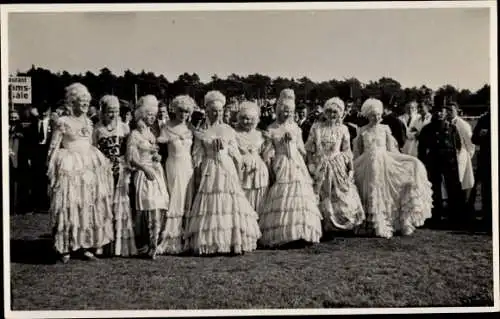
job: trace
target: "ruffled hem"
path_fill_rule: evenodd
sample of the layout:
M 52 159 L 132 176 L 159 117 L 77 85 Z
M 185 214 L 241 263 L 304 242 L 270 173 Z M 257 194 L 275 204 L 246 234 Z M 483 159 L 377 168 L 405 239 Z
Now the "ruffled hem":
M 321 225 L 319 222 L 319 229 L 317 225 L 312 226 L 308 224 L 299 224 L 293 225 L 279 226 L 272 228 L 268 227 L 263 229 L 263 233 L 261 239 L 259 240 L 259 244 L 265 247 L 273 247 L 280 246 L 284 244 L 300 240 L 303 240 L 310 243 L 319 243 L 322 235 Z
M 260 231 L 256 234 L 250 234 L 232 229 L 227 230 L 221 230 L 215 233 L 211 232 L 202 232 L 186 238 L 184 247 L 186 251 L 191 251 L 197 255 L 224 254 L 231 253 L 240 254 L 253 251 L 257 249 L 257 242 L 260 237 Z
M 61 254 L 65 254 L 82 249 L 89 249 L 93 248 L 98 249 L 112 242 L 113 238 L 113 231 L 111 221 L 110 219 L 103 226 L 83 229 L 74 227 L 68 228 L 54 227 L 54 247 L 57 252 Z

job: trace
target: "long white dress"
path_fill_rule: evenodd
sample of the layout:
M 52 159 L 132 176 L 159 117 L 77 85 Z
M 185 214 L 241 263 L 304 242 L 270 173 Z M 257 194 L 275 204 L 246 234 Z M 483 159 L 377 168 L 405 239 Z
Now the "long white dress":
M 261 235 L 258 225 L 258 216 L 247 199 L 240 183 L 238 171 L 234 163 L 241 163 L 241 157 L 237 147 L 234 129 L 226 124 L 216 124 L 196 133 L 193 149 L 193 160 L 195 168 L 199 168 L 200 180 L 190 212 L 186 215 L 186 226 L 184 235 L 185 243 L 185 249 L 197 255 L 205 255 L 221 253 L 230 253 L 239 254 L 255 250 L 257 246 L 257 241 Z M 223 149 L 216 152 L 213 147 L 213 141 L 218 138 L 222 140 Z
M 88 119 L 83 123 L 71 117 L 64 116 L 58 119 L 49 150 L 49 160 L 48 169 L 51 225 L 53 230 L 55 250 L 62 255 L 81 249 L 99 249 L 113 241 L 113 175 L 111 162 L 91 143 L 93 128 L 92 122 Z
M 303 158 L 305 151 L 301 130 L 294 121 L 281 124 L 275 122 L 269 126 L 267 134 L 267 145 L 264 154 L 264 159 L 270 168 L 273 176 L 273 181 L 266 197 L 260 217 L 259 223 L 262 233 L 261 245 L 268 247 L 277 246 L 296 241 L 301 240 L 311 243 L 318 243 L 322 235 L 321 214 L 318 207 L 317 198 L 313 189 L 313 182 L 310 176 Z M 293 139 L 288 143 L 283 142 L 284 133 L 289 133 Z
M 167 143 L 168 151 L 168 155 L 165 166 L 167 186 L 170 200 L 169 206 L 159 244 L 158 249 L 158 254 L 174 254 L 182 252 L 183 248 L 182 238 L 183 234 L 183 224 L 185 216 L 191 210 L 193 187 L 193 168 L 191 152 L 191 147 L 193 143 L 193 135 L 191 130 L 185 125 L 173 125 L 170 121 L 162 127 L 161 134 L 158 140 L 160 142 Z
M 364 127 L 355 141 L 354 175 L 367 217 L 365 224 L 357 231 L 361 232 L 374 233 L 378 237 L 391 238 L 395 232 L 401 231 L 405 236 L 413 233 L 416 227 L 422 226 L 427 218 L 431 218 L 432 200 L 432 191 L 425 167 L 419 160 L 411 156 L 399 153 L 395 139 L 391 136 L 390 128 L 386 125 L 379 124 L 369 128 Z
M 264 143 L 265 141 L 261 131 L 254 129 L 249 132 L 241 131 L 237 131 L 236 140 L 241 154 L 243 166 L 240 169 L 240 181 L 247 198 L 255 211 L 260 212 L 262 207 L 262 203 L 267 192 L 269 183 L 269 174 L 267 166 L 261 156 L 264 149 Z
M 407 139 L 402 149 L 402 153 L 416 157 L 418 157 L 418 135 L 424 126 L 430 123 L 432 116 L 429 112 L 425 116 L 417 115 L 416 120 L 412 120 L 408 129 L 407 135 Z
M 348 128 L 342 124 L 337 124 L 331 125 L 324 122 L 317 122 L 312 126 L 310 134 L 305 146 L 310 159 L 309 166 L 314 179 L 315 193 L 319 196 L 320 210 L 323 216 L 324 231 L 343 230 L 349 230 L 361 225 L 364 220 L 365 216 L 360 197 L 352 177 L 348 171 L 350 165 L 352 173 L 352 153 L 350 147 L 350 141 Z

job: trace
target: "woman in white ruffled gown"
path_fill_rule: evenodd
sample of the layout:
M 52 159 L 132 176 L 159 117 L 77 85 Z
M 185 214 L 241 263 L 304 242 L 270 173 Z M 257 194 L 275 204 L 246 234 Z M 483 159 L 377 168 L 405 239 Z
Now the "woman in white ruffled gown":
M 127 158 L 130 164 L 135 169 L 133 180 L 135 192 L 132 196 L 135 196 L 135 229 L 136 243 L 139 254 L 146 255 L 152 259 L 156 259 L 158 252 L 158 246 L 163 225 L 167 214 L 169 203 L 169 196 L 166 184 L 166 180 L 163 169 L 160 163 L 161 157 L 158 153 L 158 146 L 156 142 L 156 138 L 151 129 L 155 121 L 158 110 L 158 103 L 157 98 L 151 95 L 143 96 L 139 101 L 139 107 L 135 112 L 135 120 L 138 127 L 131 132 L 127 145 Z
M 185 248 L 197 255 L 230 254 L 239 254 L 256 250 L 257 242 L 261 235 L 258 225 L 258 216 L 245 196 L 243 189 L 241 188 L 237 166 L 241 166 L 241 156 L 238 149 L 234 129 L 222 122 L 223 108 L 226 101 L 224 95 L 217 91 L 211 91 L 206 94 L 204 103 L 207 111 L 208 121 L 201 130 L 195 133 L 195 139 L 193 151 L 193 160 L 195 168 L 199 175 L 199 184 L 190 212 L 186 215 Z
M 318 121 L 312 126 L 308 139 L 305 146 L 308 156 L 309 168 L 314 180 L 315 193 L 319 196 L 320 210 L 323 216 L 323 229 L 325 233 L 334 231 L 351 230 L 360 225 L 364 222 L 365 215 L 359 194 L 353 180 L 353 162 L 348 128 L 341 122 L 344 109 L 344 102 L 338 98 L 332 98 L 327 100 L 323 108 L 324 120 Z
M 86 114 L 91 100 L 91 96 L 86 87 L 78 82 L 66 88 L 65 101 L 70 115 L 61 117 L 57 120 L 56 127 L 49 149 L 48 162 L 49 191 L 51 223 L 53 231 L 54 246 L 63 263 L 67 263 L 70 258 L 70 254 L 79 250 L 83 250 L 83 256 L 88 260 L 96 260 L 94 252 L 113 241 L 113 214 L 112 210 L 113 190 L 113 175 L 111 163 L 92 143 L 93 124 Z
M 270 125 L 266 134 L 267 140 L 263 158 L 270 168 L 272 176 L 272 184 L 265 199 L 261 213 L 259 223 L 262 233 L 261 245 L 265 247 L 275 247 L 300 242 L 310 244 L 319 242 L 322 235 L 321 214 L 317 205 L 317 199 L 313 190 L 313 183 L 304 160 L 306 154 L 301 131 L 293 118 L 295 106 L 293 90 L 285 89 L 280 95 L 277 105 L 277 121 Z
M 236 129 L 236 139 L 242 158 L 242 166 L 240 169 L 240 178 L 242 187 L 245 192 L 247 198 L 255 211 L 260 212 L 264 198 L 267 192 L 269 181 L 269 174 L 268 169 L 261 156 L 264 149 L 264 138 L 261 131 L 256 128 L 258 124 L 260 116 L 260 110 L 258 104 L 251 102 L 241 103 L 238 115 L 238 125 Z
M 124 158 L 125 156 L 126 142 L 130 133 L 129 126 L 119 119 L 119 113 L 120 105 L 117 96 L 106 95 L 101 98 L 100 103 L 101 114 L 99 122 L 94 130 L 93 139 L 94 144 L 112 163 L 114 186 L 113 205 L 114 227 L 114 242 L 110 245 L 105 247 L 104 255 L 127 256 L 132 256 L 137 254 L 137 250 L 135 244 L 135 237 L 133 227 L 133 220 L 129 195 L 130 176 L 131 172 Z
M 394 139 L 388 126 L 380 124 L 383 108 L 382 102 L 376 99 L 368 99 L 363 103 L 361 111 L 363 115 L 369 119 L 369 124 L 363 127 L 355 141 L 355 151 L 354 170 L 355 181 L 358 188 L 367 217 L 365 224 L 358 229 L 359 233 L 375 233 L 377 237 L 391 238 L 395 232 L 400 232 L 404 235 L 411 235 L 416 228 L 422 226 L 427 218 L 431 218 L 432 200 L 432 191 L 425 167 L 419 160 L 411 156 L 399 153 L 396 140 Z
M 191 208 L 193 188 L 193 166 L 191 152 L 193 141 L 193 133 L 186 123 L 196 105 L 195 101 L 190 97 L 186 95 L 176 96 L 171 103 L 171 107 L 175 113 L 175 117 L 167 122 L 162 128 L 161 133 L 158 139 L 158 143 L 166 143 L 168 148 L 168 154 L 165 166 L 165 170 L 170 201 L 169 206 L 159 244 L 158 249 L 158 254 L 177 254 L 183 252 L 183 247 L 182 238 L 183 234 L 184 218 Z
M 417 108 L 418 109 L 418 113 L 415 120 L 411 122 L 411 126 L 408 128 L 407 139 L 402 149 L 403 153 L 411 156 L 418 157 L 418 137 L 423 127 L 430 123 L 432 116 L 429 110 L 429 106 L 425 102 L 419 104 Z

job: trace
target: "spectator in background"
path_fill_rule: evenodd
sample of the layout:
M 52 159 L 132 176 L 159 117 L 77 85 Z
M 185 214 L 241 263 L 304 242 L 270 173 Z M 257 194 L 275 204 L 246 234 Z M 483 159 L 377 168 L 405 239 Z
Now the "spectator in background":
M 89 106 L 88 112 L 87 114 L 89 119 L 90 119 L 94 126 L 99 122 L 99 116 L 98 111 L 99 111 L 97 107 L 93 106 Z
M 388 104 L 384 103 L 384 112 L 381 123 L 382 124 L 388 125 L 394 138 L 396 139 L 399 149 L 401 150 L 405 143 L 407 138 L 405 125 L 393 112 L 393 108 Z
M 308 140 L 309 134 L 313 125 L 317 118 L 308 117 L 307 106 L 304 104 L 299 104 L 297 108 L 297 113 L 299 117 L 297 124 L 300 128 L 302 132 L 302 136 L 304 143 Z
M 417 111 L 418 105 L 417 101 L 413 99 L 408 102 L 405 107 L 405 112 L 403 115 L 399 116 L 399 120 L 404 124 L 405 130 L 407 135 L 415 125 L 416 122 L 418 118 L 418 113 Z
M 125 106 L 121 106 L 123 107 L 120 107 L 120 117 L 122 121 L 123 122 L 130 127 L 132 119 L 132 113 L 130 108 Z
M 19 127 L 20 123 L 20 119 L 19 115 L 17 111 L 11 111 L 9 115 L 9 175 L 10 197 L 10 210 L 11 214 L 17 212 L 17 196 L 18 174 L 18 151 L 20 134 Z
M 433 214 L 432 221 L 434 225 L 438 225 L 441 221 L 441 217 L 448 217 L 455 226 L 462 226 L 465 219 L 465 197 L 461 185 L 459 177 L 457 155 L 462 147 L 460 136 L 455 126 L 450 124 L 446 119 L 445 111 L 442 106 L 435 106 L 433 109 L 433 116 L 431 122 L 421 130 L 418 140 L 418 157 L 426 166 L 430 180 L 432 184 L 433 196 Z M 454 199 L 448 202 L 448 212 L 445 212 L 443 204 L 443 181 L 448 198 Z
M 422 101 L 418 106 L 418 113 L 417 120 L 413 121 L 413 125 L 406 134 L 408 138 L 403 147 L 402 152 L 406 154 L 418 157 L 418 136 L 420 132 L 425 125 L 429 124 L 432 118 L 432 114 L 429 111 L 429 106 L 426 101 Z
M 448 103 L 445 108 L 446 108 L 447 118 L 450 123 L 456 127 L 460 136 L 462 148 L 460 150 L 458 154 L 458 160 L 460 180 L 467 200 L 469 198 L 471 190 L 474 185 L 474 176 L 472 164 L 472 158 L 475 152 L 475 146 L 472 142 L 472 129 L 470 124 L 459 116 L 459 106 L 455 103 Z
M 353 101 L 348 101 L 346 105 L 346 113 L 344 119 L 344 123 L 351 123 L 357 126 L 358 128 L 368 124 L 368 120 L 362 116 L 361 115 L 359 111 L 359 107 L 355 105 Z
M 33 154 L 31 161 L 32 177 L 35 182 L 33 184 L 33 192 L 32 194 L 34 207 L 37 212 L 47 213 L 49 209 L 49 199 L 47 193 L 48 189 L 47 166 L 46 166 L 49 147 L 51 140 L 53 128 L 51 125 L 50 110 L 46 105 L 45 107 L 47 108 L 41 109 L 41 115 L 33 117 L 33 121 L 30 127 L 31 128 L 30 132 Z
M 32 127 L 33 123 L 32 106 L 28 105 L 24 107 L 20 120 L 19 130 L 18 162 L 18 204 L 18 213 L 23 214 L 29 214 L 33 213 L 33 203 L 31 199 L 33 180 L 31 173 L 31 163 L 32 157 L 36 155 L 33 151 L 33 145 L 35 144 L 33 141 Z
M 477 174 L 481 187 L 481 196 L 483 220 L 484 226 L 488 227 L 490 234 L 492 231 L 492 207 L 491 164 L 491 131 L 490 122 L 491 118 L 489 110 L 487 113 L 480 117 L 474 129 L 472 137 L 472 141 L 475 145 L 479 146 L 479 150 L 477 158 Z
M 346 120 L 346 116 L 352 112 L 353 104 L 352 102 L 348 102 L 346 105 L 345 113 L 343 120 L 343 124 L 348 128 L 350 143 L 350 147 L 352 151 L 353 147 L 353 142 L 356 137 L 358 133 L 359 127 L 354 123 L 347 121 Z

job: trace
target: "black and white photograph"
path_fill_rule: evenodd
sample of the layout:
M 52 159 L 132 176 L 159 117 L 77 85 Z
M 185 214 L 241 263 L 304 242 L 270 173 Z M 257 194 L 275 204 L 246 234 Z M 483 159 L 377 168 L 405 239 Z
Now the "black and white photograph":
M 138 317 L 316 314 L 452 313 L 499 311 L 498 188 L 498 134 L 498 110 L 496 1 L 463 1 L 391 2 L 262 3 L 1 5 L 1 25 L 4 302 L 5 318 Z

